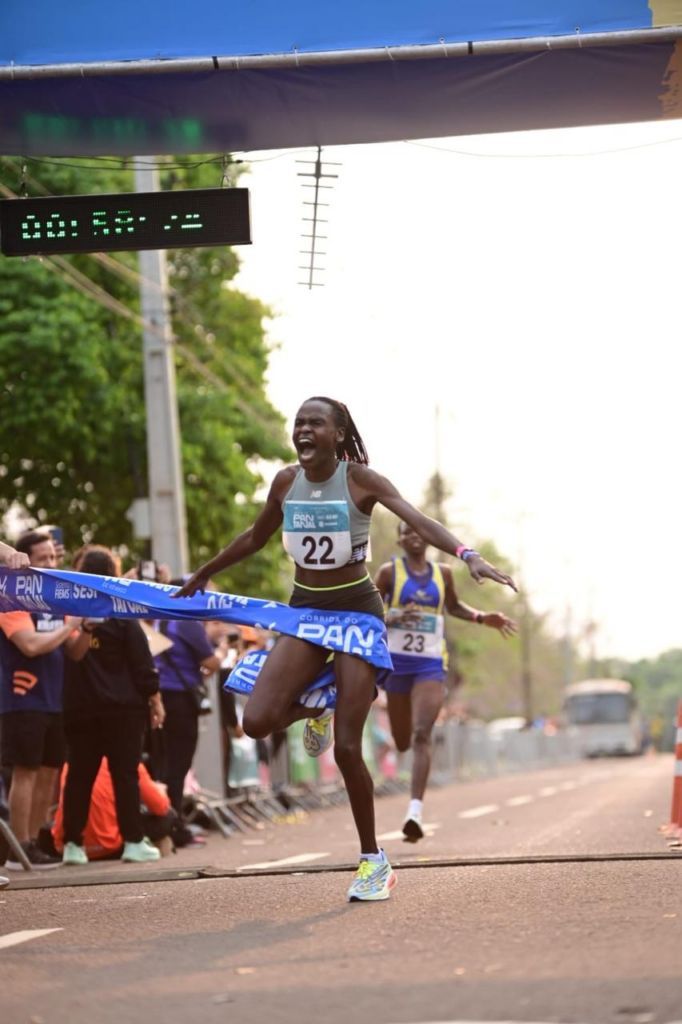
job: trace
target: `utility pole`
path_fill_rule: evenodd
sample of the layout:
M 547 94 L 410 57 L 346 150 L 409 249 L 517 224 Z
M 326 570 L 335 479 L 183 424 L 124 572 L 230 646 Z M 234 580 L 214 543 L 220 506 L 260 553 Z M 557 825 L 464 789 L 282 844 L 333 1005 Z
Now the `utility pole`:
M 523 712 L 528 724 L 532 722 L 534 717 L 533 700 L 532 655 L 532 642 L 531 619 L 525 580 L 525 512 L 520 517 L 519 574 L 521 613 L 520 629 L 519 633 L 521 654 L 521 684 Z
M 564 629 L 563 650 L 563 684 L 565 688 L 572 684 L 574 671 L 574 659 L 572 633 L 572 609 L 570 604 L 567 600 L 565 611 Z
M 440 523 L 444 522 L 445 513 L 444 506 L 444 483 L 441 473 L 440 425 L 440 406 L 436 403 L 435 410 L 435 419 L 434 423 L 435 437 L 435 462 L 434 491 L 435 507 L 434 516 Z
M 148 473 L 152 556 L 157 562 L 168 564 L 174 577 L 187 572 L 188 558 L 184 494 L 179 441 L 180 435 L 176 393 L 165 251 L 144 250 L 139 252 L 141 312 L 147 325 L 143 330 L 144 371 L 147 432 Z M 159 191 L 159 176 L 155 157 L 136 157 L 135 185 L 138 192 Z
M 523 709 L 524 716 L 529 724 L 533 721 L 534 717 L 533 705 L 531 647 L 531 640 L 530 617 L 527 594 L 523 584 L 520 591 L 521 603 L 520 641 L 522 668 L 521 676 Z

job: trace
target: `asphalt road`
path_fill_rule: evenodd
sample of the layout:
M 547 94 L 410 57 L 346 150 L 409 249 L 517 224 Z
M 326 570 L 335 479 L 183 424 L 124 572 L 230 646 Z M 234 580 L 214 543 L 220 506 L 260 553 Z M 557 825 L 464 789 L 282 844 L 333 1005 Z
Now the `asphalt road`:
M 358 855 L 346 807 L 225 841 L 215 837 L 205 850 L 185 851 L 142 873 L 112 865 L 51 872 L 39 880 L 46 888 L 19 889 L 23 876 L 0 896 L 0 1020 L 5 1024 L 51 1024 L 226 1021 L 248 1024 L 312 1021 L 376 1024 L 456 1021 L 601 1022 L 655 1024 L 682 1020 L 682 855 L 670 851 L 656 831 L 669 809 L 673 761 L 656 757 L 625 761 L 599 761 L 429 791 L 426 820 L 434 826 L 426 840 L 412 848 L 394 837 L 405 809 L 404 796 L 378 802 L 378 820 L 383 844 L 398 869 L 398 886 L 390 902 L 370 906 L 345 903 L 349 872 L 339 869 Z M 168 864 L 188 871 L 186 880 L 163 881 Z M 113 884 L 75 884 L 106 878 Z

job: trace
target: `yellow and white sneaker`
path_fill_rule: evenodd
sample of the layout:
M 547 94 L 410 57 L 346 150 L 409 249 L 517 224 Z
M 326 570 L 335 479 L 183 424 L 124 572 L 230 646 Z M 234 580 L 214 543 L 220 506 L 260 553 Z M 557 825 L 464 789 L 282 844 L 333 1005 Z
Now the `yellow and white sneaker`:
M 382 851 L 382 860 L 378 862 L 361 858 L 355 878 L 348 891 L 348 902 L 367 901 L 378 901 L 387 900 L 397 883 L 397 878 L 384 852 Z
M 333 741 L 333 731 L 332 727 L 333 711 L 316 718 L 311 718 L 306 721 L 303 736 L 303 745 L 308 755 L 312 757 L 318 757 L 329 749 Z

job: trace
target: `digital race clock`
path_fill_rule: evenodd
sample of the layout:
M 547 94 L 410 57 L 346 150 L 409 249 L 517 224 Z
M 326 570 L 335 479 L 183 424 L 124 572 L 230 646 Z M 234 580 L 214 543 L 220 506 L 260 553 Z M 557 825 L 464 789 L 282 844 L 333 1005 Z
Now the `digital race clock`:
M 251 243 L 249 192 L 244 188 L 216 188 L 196 190 L 11 199 L 0 201 L 0 250 L 7 256 L 38 254 L 177 248 Z

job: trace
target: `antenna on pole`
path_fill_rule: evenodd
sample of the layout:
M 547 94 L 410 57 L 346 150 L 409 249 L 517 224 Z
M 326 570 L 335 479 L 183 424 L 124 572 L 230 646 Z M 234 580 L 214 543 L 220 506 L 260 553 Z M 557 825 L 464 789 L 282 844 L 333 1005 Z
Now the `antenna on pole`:
M 328 236 L 319 232 L 319 226 L 328 224 L 328 219 L 320 217 L 320 208 L 328 208 L 330 204 L 321 201 L 320 194 L 321 190 L 331 190 L 334 185 L 322 183 L 323 179 L 338 179 L 338 174 L 328 173 L 323 169 L 323 165 L 334 166 L 341 166 L 340 163 L 332 163 L 322 160 L 322 149 L 318 145 L 316 159 L 311 161 L 297 160 L 297 163 L 312 166 L 314 170 L 303 172 L 298 172 L 298 176 L 313 178 L 315 182 L 303 183 L 303 187 L 315 190 L 312 199 L 302 201 L 303 205 L 312 209 L 308 211 L 312 216 L 303 216 L 303 221 L 311 225 L 309 232 L 302 233 L 301 237 L 309 240 L 310 249 L 300 250 L 301 254 L 309 255 L 309 261 L 298 268 L 307 272 L 307 280 L 298 282 L 311 290 L 315 287 L 322 287 L 323 283 L 315 278 L 315 275 L 323 272 L 325 268 L 316 263 L 318 257 L 326 256 L 326 252 L 319 249 L 317 244 L 321 240 L 327 240 Z

